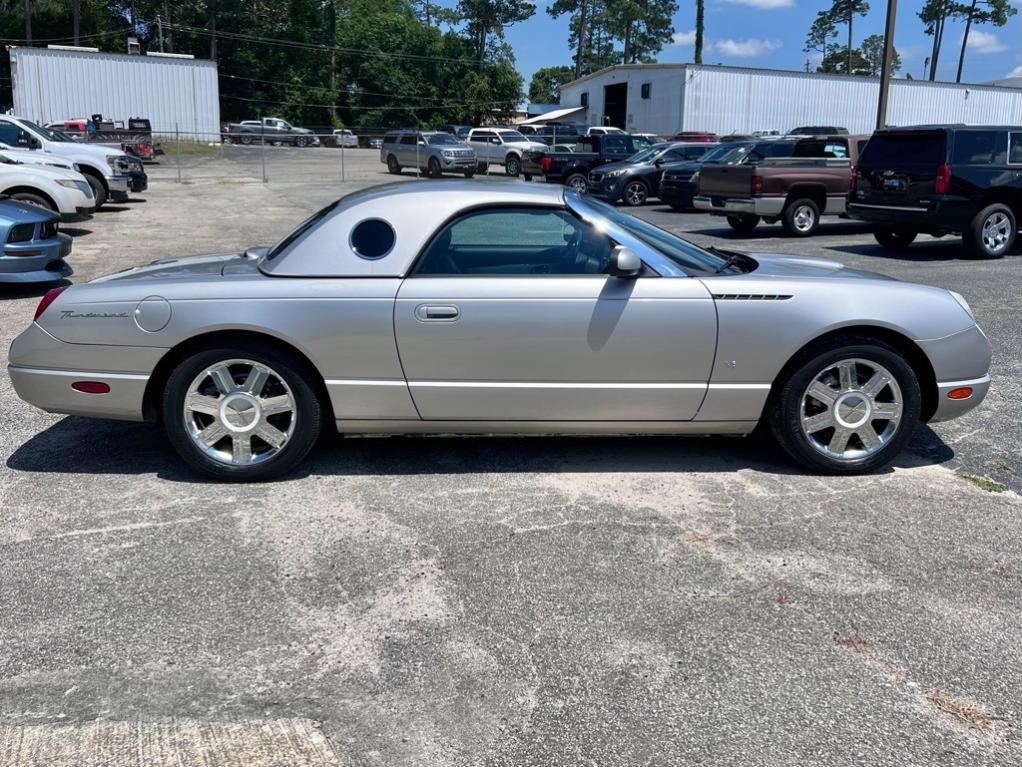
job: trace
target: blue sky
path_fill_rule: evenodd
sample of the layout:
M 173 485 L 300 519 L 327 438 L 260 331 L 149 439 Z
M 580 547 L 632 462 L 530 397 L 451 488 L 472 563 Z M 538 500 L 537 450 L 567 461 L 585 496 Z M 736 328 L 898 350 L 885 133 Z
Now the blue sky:
M 784 69 L 804 69 L 807 56 L 802 50 L 806 34 L 817 13 L 831 4 L 822 0 L 706 0 L 704 62 Z M 1022 0 L 1012 0 L 1019 12 L 1002 28 L 973 26 L 962 79 L 968 82 L 983 82 L 1003 77 L 1016 70 L 1022 75 Z M 554 20 L 545 11 L 547 0 L 538 0 L 536 16 L 513 27 L 505 35 L 515 52 L 519 69 L 528 81 L 534 71 L 541 67 L 570 63 L 571 53 L 568 49 L 567 16 Z M 899 77 L 910 71 L 916 79 L 922 77 L 925 58 L 930 54 L 933 39 L 925 35 L 917 15 L 923 0 L 902 0 L 899 5 L 895 44 L 904 62 Z M 694 27 L 695 3 L 691 0 L 679 0 L 680 8 L 674 19 L 677 43 L 665 46 L 658 58 L 660 62 L 686 62 L 692 59 L 691 33 Z M 937 78 L 954 80 L 964 25 L 956 24 L 946 29 Z M 886 9 L 885 0 L 871 0 L 871 13 L 855 22 L 854 33 L 856 45 L 868 34 L 883 33 Z M 839 40 L 843 38 L 844 28 L 839 29 Z

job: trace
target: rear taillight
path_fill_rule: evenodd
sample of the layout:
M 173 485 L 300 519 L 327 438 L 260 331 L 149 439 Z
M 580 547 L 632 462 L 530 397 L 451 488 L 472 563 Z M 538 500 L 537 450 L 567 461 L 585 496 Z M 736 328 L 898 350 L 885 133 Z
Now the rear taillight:
M 37 307 L 33 318 L 33 322 L 39 319 L 39 318 L 54 301 L 58 298 L 60 294 L 66 290 L 68 286 L 64 286 L 62 287 L 54 288 L 46 292 Z
M 751 192 L 753 196 L 761 195 L 763 191 L 763 178 L 758 175 L 753 175 L 751 181 Z
M 852 192 L 856 191 L 857 187 L 857 168 L 853 166 L 851 169 L 851 173 L 849 183 L 849 188 Z
M 540 167 L 544 173 L 549 172 L 552 165 L 552 158 L 544 156 L 540 160 Z
M 949 164 L 943 164 L 938 167 L 934 188 L 936 194 L 949 194 L 951 190 L 952 168 Z

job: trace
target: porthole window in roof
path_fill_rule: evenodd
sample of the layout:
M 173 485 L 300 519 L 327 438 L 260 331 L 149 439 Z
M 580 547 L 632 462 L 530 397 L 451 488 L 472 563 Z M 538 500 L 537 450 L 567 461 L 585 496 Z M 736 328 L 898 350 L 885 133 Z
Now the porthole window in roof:
M 380 219 L 367 219 L 357 224 L 352 230 L 350 238 L 350 245 L 355 254 L 364 259 L 373 260 L 386 256 L 391 250 L 395 243 L 395 232 L 389 223 Z

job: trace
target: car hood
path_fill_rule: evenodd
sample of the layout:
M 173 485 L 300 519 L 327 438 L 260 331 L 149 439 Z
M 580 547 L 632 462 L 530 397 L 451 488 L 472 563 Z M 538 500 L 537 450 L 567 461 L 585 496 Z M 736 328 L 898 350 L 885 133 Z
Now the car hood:
M 755 276 L 818 278 L 841 278 L 898 281 L 889 276 L 873 272 L 849 268 L 838 262 L 829 260 L 796 256 L 789 256 L 766 253 L 751 253 L 746 253 L 757 262 L 758 266 L 750 275 Z
M 105 165 L 107 157 L 116 156 L 121 156 L 125 154 L 122 150 L 109 147 L 104 147 L 96 145 L 89 145 L 74 143 L 61 143 L 61 150 L 50 153 L 61 158 L 88 158 L 94 161 L 102 161 Z
M 618 161 L 619 162 L 606 163 L 597 167 L 598 172 L 606 174 L 607 173 L 618 170 L 631 170 L 648 168 L 652 166 L 647 163 L 633 163 Z
M 206 278 L 234 272 L 247 265 L 252 268 L 241 271 L 253 271 L 257 269 L 257 256 L 262 254 L 262 249 L 254 249 L 245 253 L 239 252 L 212 254 L 175 258 L 162 259 L 143 266 L 130 267 L 121 271 L 92 280 L 94 283 L 121 281 L 146 282 L 171 279 Z
M 86 181 L 82 175 L 70 168 L 47 164 L 22 162 L 18 157 L 18 164 L 12 165 L 4 163 L 0 165 L 0 174 L 7 172 L 12 172 L 28 173 L 35 178 L 47 178 L 51 180 L 64 179 L 73 179 L 77 181 Z
M 59 215 L 53 212 L 34 205 L 13 200 L 0 196 L 0 221 L 16 224 L 27 223 L 41 223 L 59 219 Z

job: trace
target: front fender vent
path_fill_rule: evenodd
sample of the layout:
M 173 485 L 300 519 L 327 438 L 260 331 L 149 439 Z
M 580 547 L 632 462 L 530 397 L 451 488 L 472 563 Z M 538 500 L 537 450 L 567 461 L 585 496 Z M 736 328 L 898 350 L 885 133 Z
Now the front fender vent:
M 714 294 L 713 297 L 716 300 L 762 301 L 782 301 L 791 299 L 794 296 L 783 294 Z

